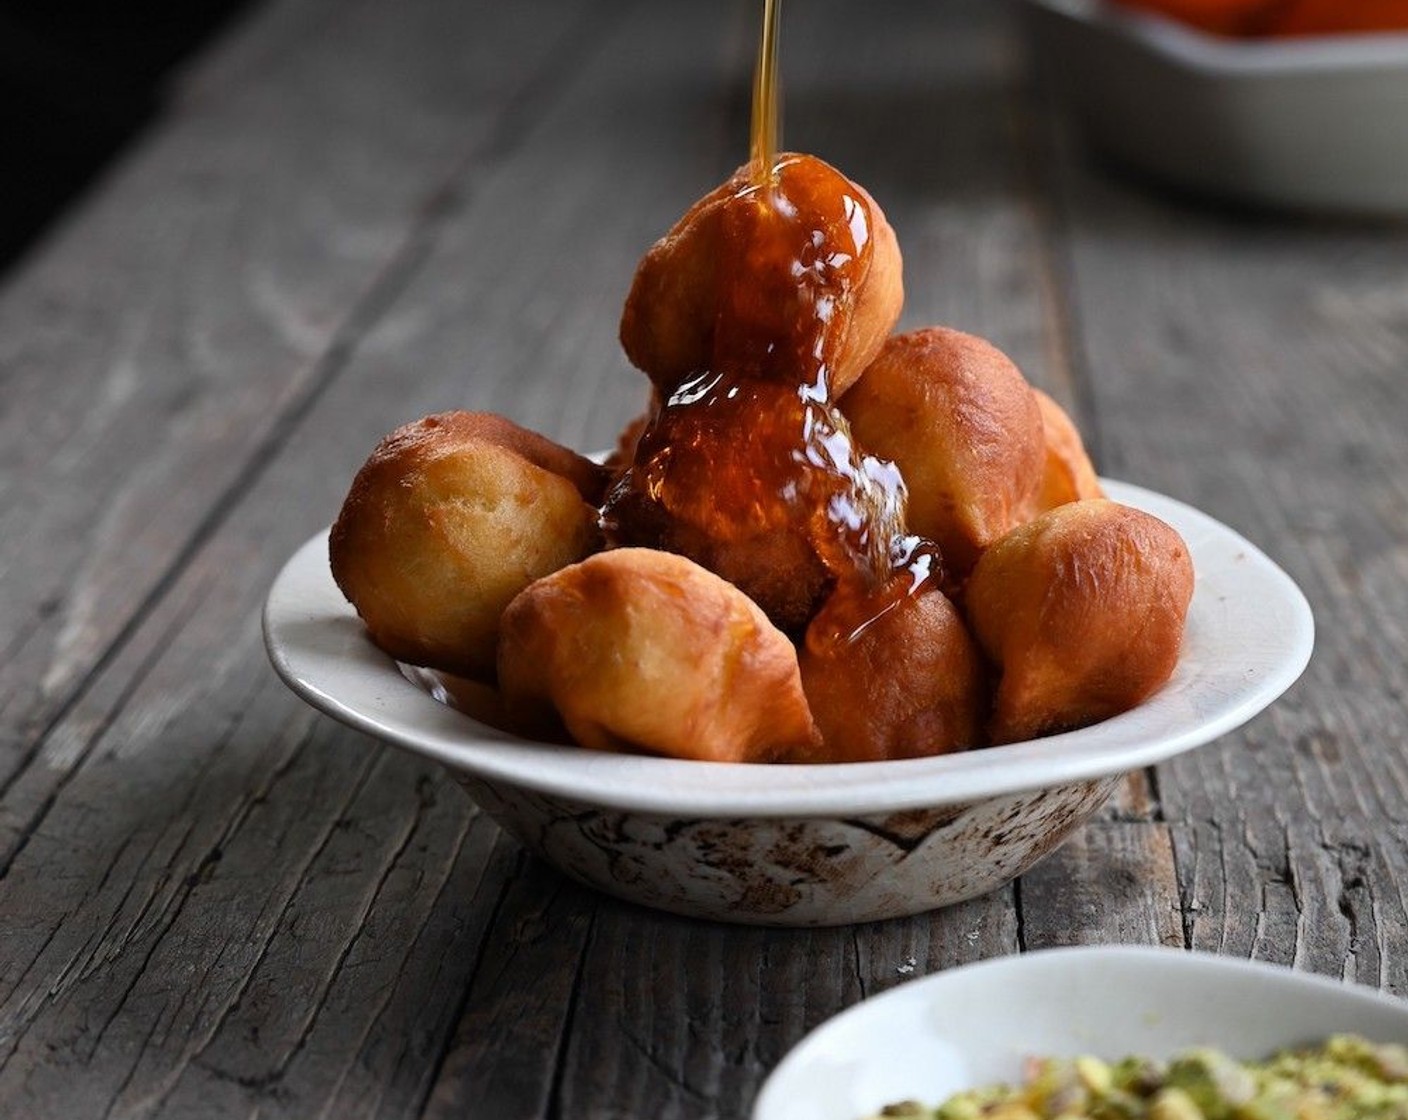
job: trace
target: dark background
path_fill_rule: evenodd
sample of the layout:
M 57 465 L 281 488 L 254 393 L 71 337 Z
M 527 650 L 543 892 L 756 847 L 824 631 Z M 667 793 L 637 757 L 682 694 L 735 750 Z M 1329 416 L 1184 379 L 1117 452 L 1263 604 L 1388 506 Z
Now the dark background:
M 0 0 L 0 138 L 5 155 L 0 167 L 0 273 L 8 272 L 25 250 L 123 147 L 161 112 L 166 79 L 180 63 L 226 26 L 252 0 L 169 0 L 147 3 Z

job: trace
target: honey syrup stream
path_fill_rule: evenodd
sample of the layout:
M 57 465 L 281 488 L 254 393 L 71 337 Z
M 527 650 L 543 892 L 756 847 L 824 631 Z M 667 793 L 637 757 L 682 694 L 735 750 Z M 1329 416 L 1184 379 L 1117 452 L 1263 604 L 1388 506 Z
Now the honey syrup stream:
M 712 318 L 706 363 L 681 381 L 660 385 L 662 404 L 636 445 L 633 466 L 606 504 L 602 523 L 612 543 L 662 548 L 689 556 L 746 591 L 785 630 L 800 638 L 825 600 L 831 602 L 824 621 L 806 635 L 809 645 L 843 647 L 896 607 L 940 584 L 943 567 L 933 544 L 908 535 L 904 525 L 905 487 L 895 467 L 856 448 L 837 403 L 832 375 L 874 253 L 872 214 L 864 193 L 836 170 L 811 157 L 779 153 L 780 107 L 779 46 L 781 0 L 764 0 L 754 79 L 749 164 L 731 184 L 731 192 L 691 213 L 701 222 L 714 221 L 717 286 L 705 314 Z
M 764 9 L 754 81 L 750 154 L 751 158 L 751 174 L 755 183 L 763 184 L 773 180 L 779 141 L 778 29 L 780 17 L 781 0 L 764 0 Z

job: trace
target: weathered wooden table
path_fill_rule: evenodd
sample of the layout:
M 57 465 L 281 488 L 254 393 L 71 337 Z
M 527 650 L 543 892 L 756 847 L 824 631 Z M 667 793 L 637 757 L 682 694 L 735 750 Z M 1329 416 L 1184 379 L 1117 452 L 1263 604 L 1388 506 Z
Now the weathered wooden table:
M 315 716 L 276 682 L 262 651 L 257 609 L 289 551 L 334 514 L 353 471 L 381 433 L 403 420 L 456 405 L 500 411 L 582 449 L 608 445 L 645 395 L 614 341 L 618 312 L 636 257 L 693 198 L 743 159 L 757 4 L 273 0 L 187 72 L 167 116 L 15 274 L 0 295 L 0 1114 L 9 1117 L 744 1117 L 766 1072 L 809 1027 L 863 996 L 963 961 L 1072 942 L 1153 942 L 1278 961 L 1408 995 L 1408 230 L 1229 213 L 1173 199 L 1096 170 L 1026 87 L 1008 8 L 987 0 L 810 1 L 789 11 L 784 42 L 787 141 L 826 156 L 867 185 L 885 207 L 906 252 L 907 326 L 943 321 L 990 337 L 1077 413 L 1103 471 L 1190 500 L 1260 543 L 1303 585 L 1319 617 L 1318 653 L 1301 684 L 1247 729 L 1142 776 L 1065 848 L 1011 888 L 941 913 L 866 927 L 794 932 L 721 927 L 649 912 L 591 894 L 526 856 L 432 766 Z

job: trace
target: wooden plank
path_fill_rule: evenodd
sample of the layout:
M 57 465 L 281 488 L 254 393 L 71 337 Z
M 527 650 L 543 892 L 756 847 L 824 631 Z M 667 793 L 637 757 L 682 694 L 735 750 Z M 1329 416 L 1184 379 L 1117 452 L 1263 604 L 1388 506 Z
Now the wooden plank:
M 1338 822 L 1333 826 L 1307 821 L 1279 822 L 1264 817 L 1238 818 L 1229 814 L 1215 820 L 1182 822 L 1173 826 L 1180 868 L 1191 892 L 1189 923 L 1192 947 L 1287 964 L 1402 994 L 1408 993 L 1408 968 L 1402 951 L 1408 867 L 1402 842 L 1366 842 L 1366 836 L 1387 831 L 1362 821 Z
M 391 183 L 375 174 L 367 183 L 351 176 L 365 195 L 337 208 L 322 178 L 336 168 L 313 171 L 294 159 L 287 167 L 289 203 L 328 227 L 286 231 L 314 254 L 293 262 L 275 224 L 248 232 L 258 246 L 234 293 L 217 284 L 231 285 L 226 241 L 238 238 L 239 212 L 223 234 L 189 217 L 211 244 L 188 244 L 169 262 L 170 279 L 133 290 L 154 306 L 124 307 L 117 299 L 105 311 L 118 331 L 161 320 L 160 336 L 131 355 L 134 397 L 94 422 L 94 431 L 66 435 L 59 453 L 81 464 L 60 486 L 51 467 L 32 463 L 15 475 L 22 490 L 31 490 L 35 509 L 44 509 L 25 534 L 0 534 L 0 552 L 9 547 L 25 553 L 0 559 L 11 564 L 4 611 L 44 615 L 42 626 L 20 627 L 21 638 L 0 667 L 0 713 L 13 751 L 0 751 L 0 784 L 13 787 L 0 814 L 0 828 L 22 828 L 35 807 L 42 807 L 57 775 L 52 767 L 24 770 L 49 722 L 71 703 L 86 674 L 127 631 L 286 435 L 299 409 L 306 407 L 338 372 L 347 348 L 422 253 L 436 220 L 414 211 L 441 190 L 456 171 L 456 158 L 485 154 L 520 124 L 524 103 L 497 98 L 530 88 L 536 72 L 563 72 L 549 49 L 574 33 L 573 22 L 542 13 L 558 33 L 529 35 L 517 15 L 497 41 L 479 42 L 485 67 L 474 80 L 460 80 L 466 52 L 446 47 L 456 29 L 428 2 L 421 11 L 382 16 L 396 25 L 392 32 L 372 21 L 320 40 L 320 48 L 304 65 L 287 64 L 290 83 L 317 81 L 321 69 L 329 116 L 341 118 L 343 152 L 329 152 L 326 138 L 313 145 L 314 158 L 337 155 L 344 161 L 409 162 Z M 338 96 L 358 102 L 378 85 L 398 86 L 397 72 L 413 69 L 426 88 L 457 99 L 463 146 L 446 155 L 445 134 L 422 138 L 428 149 L 417 156 L 397 137 L 397 151 L 377 149 L 358 127 L 374 136 L 398 126 L 375 116 L 359 125 L 360 104 L 338 104 Z M 145 222 L 159 220 L 130 197 L 138 189 L 120 178 L 91 216 L 81 217 L 70 245 L 60 245 L 1 306 L 26 304 L 52 271 L 79 270 L 83 252 L 140 254 L 127 244 L 127 209 L 138 208 L 130 227 L 140 235 Z M 186 150 L 208 131 L 246 145 L 276 133 L 261 103 L 258 110 L 204 113 L 145 161 L 136 161 L 129 177 L 159 193 L 172 164 L 204 157 Z M 265 348 L 278 316 L 302 315 L 310 300 L 350 299 L 354 306 L 321 311 L 327 330 L 305 332 L 306 353 L 277 356 Z M 191 422 L 152 442 L 144 433 L 149 426 L 146 393 L 183 392 Z M 456 101 L 430 106 L 408 101 L 406 89 L 390 101 L 408 113 L 438 117 L 450 129 Z M 64 579 L 69 557 L 84 573 L 72 574 L 65 600 L 72 609 L 47 610 L 48 583 Z M 224 349 L 182 334 L 188 325 L 224 320 Z M 348 248 L 383 246 L 384 260 L 354 252 L 341 267 L 322 261 L 321 251 L 348 256 Z M 90 532 L 71 521 L 105 502 L 108 510 Z M 292 145 L 300 129 L 329 130 L 332 120 L 313 119 L 289 125 Z M 65 316 L 82 322 L 82 284 L 62 309 Z M 100 345 L 75 326 L 63 335 L 63 345 Z M 236 161 L 225 169 L 221 190 L 239 195 Z M 366 84 L 338 72 L 341 66 L 372 65 Z M 209 353 L 212 368 L 193 370 L 187 349 Z M 458 181 L 465 187 L 495 166 L 490 158 Z M 16 438 L 20 454 L 42 450 L 36 438 Z M 124 455 L 131 469 L 114 473 L 107 455 Z M 251 201 L 278 214 L 281 207 L 255 195 Z M 431 78 L 436 64 L 449 70 L 442 84 Z M 33 365 L 36 392 L 42 389 L 41 366 Z M 211 273 L 211 287 L 199 287 L 203 269 Z M 21 492 L 14 518 L 31 498 Z M 420 164 L 420 179 L 400 178 Z M 104 446 L 84 452 L 89 436 Z M 21 409 L 5 415 L 21 425 Z M 516 45 L 529 54 L 514 63 Z
M 0 788 L 11 781 L 114 644 L 122 640 L 283 436 L 289 420 L 334 377 L 344 348 L 414 266 L 440 190 L 466 159 L 491 167 L 494 149 L 512 143 L 544 75 L 551 81 L 565 63 L 553 51 L 579 47 L 592 12 L 564 1 L 474 9 L 418 0 L 403 6 L 363 5 L 267 63 L 253 80 L 202 100 L 158 129 L 94 189 L 88 201 L 0 291 L 0 720 Z
M 1093 822 L 1021 879 L 1019 890 L 1023 949 L 1030 950 L 1080 944 L 1159 944 L 1182 948 L 1185 942 L 1170 832 L 1159 823 Z
M 247 86 L 291 54 L 308 48 L 308 40 L 332 27 L 353 6 L 367 7 L 376 0 L 282 0 L 275 4 L 256 5 L 234 16 L 215 38 L 194 55 L 178 64 L 166 77 L 162 99 L 178 113 L 191 103 L 220 97 L 232 89 Z
M 482 962 L 468 990 L 462 1014 L 423 1115 L 430 1117 L 458 1117 L 473 1113 L 513 1120 L 549 1115 L 554 1111 L 561 1042 L 565 1026 L 575 1012 L 592 1016 L 594 995 L 584 992 L 581 980 L 582 959 L 602 903 L 593 894 L 535 860 L 522 857 L 523 872 L 511 881 L 485 945 Z
M 1193 945 L 1294 961 L 1403 990 L 1405 857 L 1400 834 L 1403 762 L 1391 706 L 1399 622 L 1353 610 L 1363 586 L 1397 605 L 1400 520 L 1350 544 L 1321 532 L 1300 562 L 1321 581 L 1339 631 L 1326 672 L 1342 693 L 1307 686 L 1244 735 L 1159 771 L 1157 791 L 1133 781 L 1123 801 L 1020 884 L 1020 922 L 1011 889 L 937 915 L 855 929 L 799 932 L 726 930 L 601 901 L 520 856 L 436 774 L 310 717 L 266 675 L 252 612 L 281 557 L 334 510 L 352 470 L 380 431 L 416 413 L 458 404 L 497 408 L 582 447 L 606 443 L 642 392 L 614 349 L 615 313 L 637 251 L 732 161 L 742 97 L 722 87 L 746 76 L 750 20 L 650 5 L 577 52 L 580 63 L 522 124 L 516 151 L 454 180 L 397 279 L 333 343 L 309 344 L 327 382 L 267 443 L 270 460 L 248 471 L 86 688 L 76 695 L 2 805 L 14 865 L 0 885 L 0 909 L 17 917 L 0 943 L 0 1112 L 84 1115 L 416 1115 L 456 1115 L 491 1100 L 499 1116 L 740 1116 L 765 1072 L 806 1029 L 848 1002 L 925 972 L 1016 948 L 1105 938 L 1183 944 L 1180 885 Z M 1038 380 L 1091 377 L 1100 414 L 1114 400 L 1114 448 L 1157 485 L 1198 487 L 1240 509 L 1213 466 L 1183 467 L 1157 415 L 1133 420 L 1138 392 L 1111 357 L 1139 344 L 1136 327 L 1084 302 L 1143 267 L 1190 236 L 1144 213 L 1112 212 L 1069 193 L 1057 229 L 1043 229 L 1006 132 L 1006 61 L 989 6 L 900 8 L 852 58 L 839 4 L 800 24 L 797 52 L 840 70 L 804 69 L 788 92 L 803 105 L 788 134 L 874 185 L 910 253 L 910 323 L 943 319 L 998 337 Z M 1070 233 L 1082 286 L 1069 327 L 1090 364 L 1052 357 L 1051 294 L 1036 260 Z M 1229 447 L 1239 388 L 1212 386 L 1228 416 L 1194 405 Z M 1285 545 L 1303 527 L 1289 505 L 1255 512 Z M 915 126 L 927 143 L 899 149 L 875 120 Z M 1317 502 L 1352 500 L 1343 475 L 1309 485 Z M 946 34 L 956 64 L 938 67 L 922 31 Z M 859 83 L 880 56 L 899 59 L 879 88 Z M 1195 397 L 1209 377 L 1191 361 L 1177 397 Z M 1121 432 L 1132 421 L 1151 439 L 1147 456 Z M 1236 461 L 1241 484 L 1261 469 Z
M 197 1101 L 219 1115 L 249 1110 L 299 1116 L 366 1100 L 351 1089 L 370 1078 L 383 1085 L 378 1115 L 415 1111 L 466 992 L 466 1017 L 509 1023 L 522 972 L 495 973 L 499 950 L 526 962 L 523 915 L 547 906 L 556 878 L 536 866 L 526 879 L 503 857 L 484 867 L 482 831 L 466 807 L 426 810 L 424 766 L 399 756 L 368 755 L 358 738 L 314 720 L 270 678 L 260 652 L 254 610 L 282 557 L 335 510 L 353 469 L 377 434 L 406 416 L 446 405 L 515 400 L 524 418 L 550 430 L 581 424 L 608 436 L 640 394 L 640 380 L 624 372 L 613 334 L 620 294 L 596 279 L 547 267 L 567 258 L 619 262 L 626 277 L 636 248 L 653 235 L 634 206 L 597 216 L 617 191 L 623 152 L 595 143 L 590 129 L 635 104 L 644 131 L 715 114 L 717 81 L 686 82 L 686 103 L 669 108 L 635 97 L 629 62 L 645 59 L 657 75 L 718 68 L 717 55 L 699 55 L 700 34 L 683 35 L 675 58 L 649 49 L 678 13 L 662 11 L 647 20 L 607 25 L 604 50 L 579 41 L 583 72 L 564 71 L 550 110 L 523 138 L 525 167 L 470 169 L 464 199 L 442 211 L 440 251 L 455 253 L 453 269 L 428 261 L 403 303 L 393 304 L 267 465 L 60 724 L 5 800 L 14 863 L 0 890 L 7 912 L 25 914 L 24 934 L 0 946 L 0 973 L 9 983 L 0 1010 L 11 1058 L 0 1071 L 0 1107 L 18 1111 L 65 1102 L 75 1113 L 180 1114 Z M 561 1031 L 568 1007 L 559 987 L 586 934 L 550 922 L 539 946 L 548 955 L 536 1039 Z M 543 1058 L 531 1047 L 506 1050 L 493 1075 L 506 1085 L 539 1084 Z M 390 1085 L 360 1070 L 366 1053 L 408 1034 L 421 1044 L 380 1058 Z M 592 174 L 566 198 L 552 172 L 576 149 Z M 423 928 L 408 951 L 405 925 L 377 928 L 374 918 L 400 900 Z M 565 395 L 549 377 L 574 367 L 580 387 Z M 232 925 L 225 913 L 237 896 L 245 916 Z M 58 896 L 46 887 L 60 875 L 74 887 Z M 457 955 L 464 967 L 440 967 L 439 952 Z M 462 273 L 465 248 L 472 247 L 478 268 Z M 507 937 L 484 941 L 491 917 Z M 196 997 L 172 977 L 198 977 Z M 441 838 L 421 851 L 421 832 Z
M 1045 152 L 1045 179 L 1055 194 L 1071 303 L 1074 347 L 1097 409 L 1109 471 L 1189 500 L 1246 534 L 1286 568 L 1308 594 L 1318 621 L 1317 652 L 1303 680 L 1281 701 L 1242 731 L 1158 768 L 1161 808 L 1172 830 L 1190 940 L 1195 947 L 1273 959 L 1402 991 L 1408 931 L 1402 917 L 1408 838 L 1408 750 L 1401 704 L 1408 687 L 1402 655 L 1408 611 L 1408 441 L 1408 396 L 1402 392 L 1402 371 L 1408 359 L 1408 292 L 1402 277 L 1408 230 L 1226 211 L 1171 198 L 1095 168 L 1061 138 Z
M 576 1012 L 562 1070 L 558 1104 L 547 1116 L 653 1116 L 719 1120 L 746 1115 L 764 1078 L 805 1033 L 857 1000 L 943 968 L 1017 950 L 1016 914 L 1009 889 L 931 915 L 847 928 L 815 930 L 728 929 L 611 904 L 601 905 L 582 972 Z
M 379 430 L 395 421 L 409 394 L 375 359 L 330 403 L 321 423 L 298 431 L 287 453 L 262 464 L 253 493 L 193 551 L 190 562 L 44 742 L 39 763 L 15 782 L 4 802 L 14 863 L 0 887 L 8 913 L 19 916 L 0 950 L 0 1036 L 9 1057 L 0 1073 L 0 1110 L 12 1113 L 186 1114 L 192 1106 L 242 1114 L 252 1105 L 293 1116 L 348 1104 L 387 1115 L 418 1112 L 513 860 L 483 864 L 487 830 L 456 791 L 413 760 L 368 751 L 360 739 L 313 718 L 271 678 L 260 648 L 256 608 L 281 559 L 334 509 L 368 440 L 345 441 L 352 416 Z M 571 66 L 558 66 L 554 142 L 580 129 L 583 85 Z M 496 229 L 517 185 L 505 180 L 477 219 L 484 229 Z M 457 185 L 467 193 L 496 167 L 492 160 L 465 170 Z M 485 276 L 511 293 L 531 292 L 540 274 L 524 269 L 513 284 Z M 595 59 L 594 39 L 577 35 L 573 55 Z M 522 360 L 495 368 L 495 379 L 522 377 Z M 616 45 L 628 57 L 641 49 L 638 35 Z M 600 72 L 619 67 L 619 55 L 596 60 Z M 512 266 L 514 245 L 507 236 L 498 245 Z M 371 1081 L 381 1098 L 358 1091 Z

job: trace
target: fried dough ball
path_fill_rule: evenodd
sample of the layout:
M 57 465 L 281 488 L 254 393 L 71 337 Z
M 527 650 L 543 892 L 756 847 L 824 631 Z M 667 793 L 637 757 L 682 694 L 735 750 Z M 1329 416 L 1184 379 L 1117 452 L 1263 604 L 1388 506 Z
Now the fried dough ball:
M 818 352 L 832 397 L 840 396 L 875 356 L 898 319 L 903 300 L 902 263 L 896 238 L 881 210 L 866 191 L 814 156 L 779 155 L 773 185 L 755 184 L 746 166 L 696 203 L 640 261 L 624 310 L 619 337 L 630 361 L 648 375 L 666 398 L 688 377 L 709 369 L 809 384 L 816 382 Z
M 816 749 L 817 736 L 802 689 L 793 646 L 739 590 L 683 557 L 646 549 L 617 549 L 596 555 L 534 583 L 513 600 L 503 618 L 498 677 L 510 712 L 550 700 L 577 743 L 593 749 L 641 751 L 697 760 L 752 762 L 807 759 Z
M 987 671 L 977 646 L 957 609 L 935 584 L 911 593 L 911 576 L 904 572 L 877 596 L 859 602 L 845 587 L 831 597 L 810 625 L 799 658 L 803 686 L 824 742 L 820 762 L 876 761 L 950 753 L 981 744 L 988 702 Z
M 1069 416 L 1054 399 L 1040 389 L 1032 387 L 1041 412 L 1046 449 L 1044 472 L 1033 511 L 1033 515 L 1075 500 L 1104 497 L 1097 474 L 1085 450 L 1080 434 Z
M 859 454 L 852 444 L 845 418 L 835 409 L 781 383 L 707 375 L 677 391 L 641 437 L 632 468 L 613 489 L 603 512 L 603 525 L 610 543 L 663 549 L 685 555 L 734 584 L 761 607 L 776 626 L 798 634 L 820 606 L 835 579 L 858 571 L 875 583 L 889 575 L 891 541 L 903 526 L 904 488 L 894 466 Z
M 1175 530 L 1154 516 L 1104 499 L 1090 499 L 1061 505 L 999 540 L 980 559 L 965 589 L 969 621 L 985 653 L 1001 668 L 990 732 L 993 743 L 1016 742 L 1088 725 L 1137 706 L 1169 678 L 1177 661 L 1195 578 L 1187 546 Z
M 596 505 L 600 498 L 605 472 L 590 461 L 497 415 L 452 411 L 407 424 L 384 438 L 358 473 L 329 536 L 331 570 L 340 589 L 357 610 L 375 643 L 396 659 L 480 679 L 493 679 L 499 615 L 510 600 L 532 581 L 580 559 L 601 546 Z
M 1028 517 L 1043 474 L 1046 452 L 1039 404 L 1022 374 L 1006 356 L 983 339 L 947 328 L 932 327 L 893 337 L 839 404 L 863 450 L 897 463 L 909 490 L 908 521 L 911 530 L 937 542 L 948 565 L 960 576 L 970 570 L 980 552 Z

